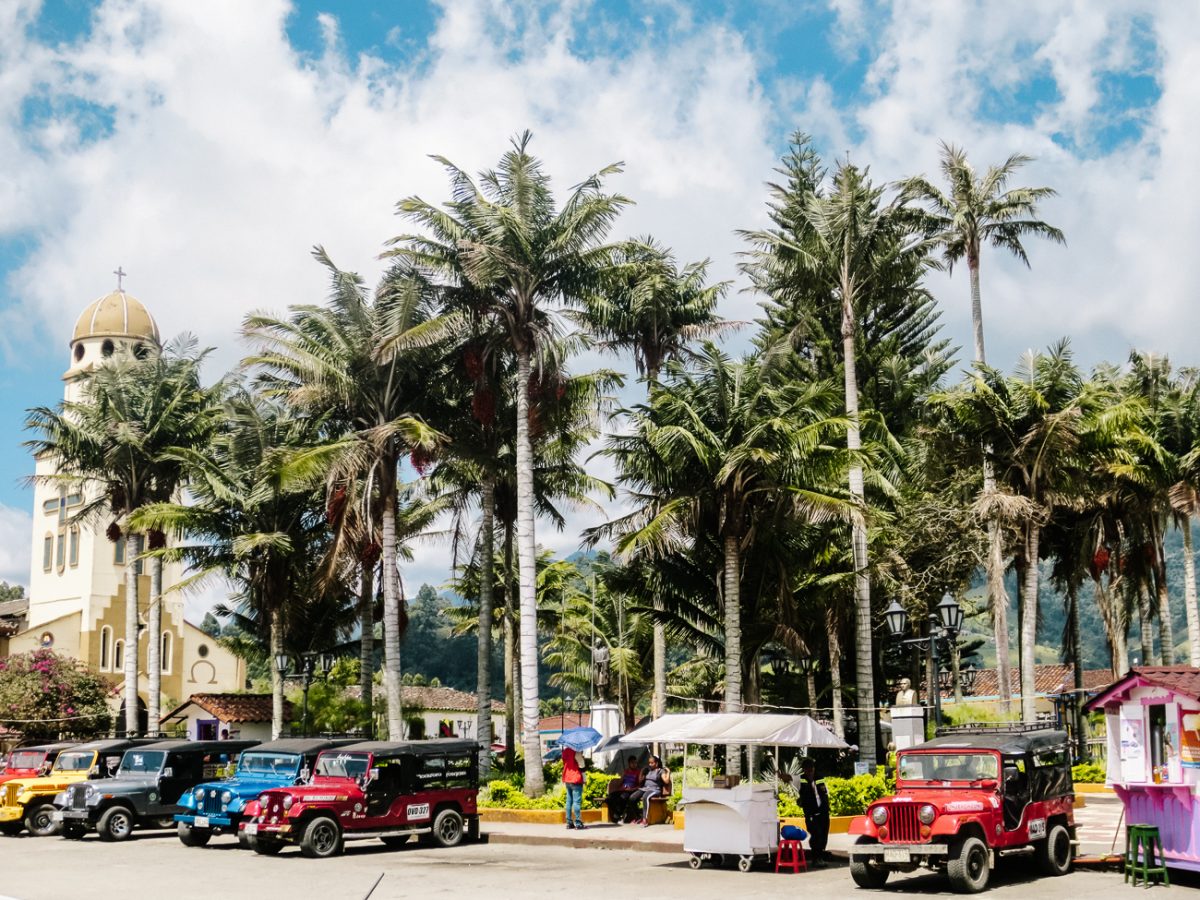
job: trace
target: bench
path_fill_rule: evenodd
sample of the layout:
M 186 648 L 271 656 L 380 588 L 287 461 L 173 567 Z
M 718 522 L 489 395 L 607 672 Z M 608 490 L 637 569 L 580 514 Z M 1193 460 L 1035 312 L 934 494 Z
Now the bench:
M 649 799 L 649 807 L 646 813 L 646 819 L 648 824 L 652 825 L 663 824 L 671 820 L 672 816 L 667 807 L 667 798 L 663 797 L 657 797 Z

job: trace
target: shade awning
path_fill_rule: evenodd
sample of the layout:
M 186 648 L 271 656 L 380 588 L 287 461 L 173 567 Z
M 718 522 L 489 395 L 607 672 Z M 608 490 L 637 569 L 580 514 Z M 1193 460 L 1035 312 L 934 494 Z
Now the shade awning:
M 668 743 L 722 745 L 753 745 L 842 749 L 849 745 L 810 717 L 805 715 L 731 713 L 710 713 L 706 714 L 669 714 L 645 725 L 624 736 L 623 743 Z

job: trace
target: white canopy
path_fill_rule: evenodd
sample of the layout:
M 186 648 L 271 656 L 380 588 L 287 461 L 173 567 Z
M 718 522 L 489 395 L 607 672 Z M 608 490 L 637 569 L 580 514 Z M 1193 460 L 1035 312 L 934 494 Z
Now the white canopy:
M 715 745 L 753 745 L 842 749 L 849 745 L 807 715 L 724 713 L 705 713 L 701 714 L 673 714 L 665 715 L 625 735 L 622 739 L 622 743 L 669 743 Z

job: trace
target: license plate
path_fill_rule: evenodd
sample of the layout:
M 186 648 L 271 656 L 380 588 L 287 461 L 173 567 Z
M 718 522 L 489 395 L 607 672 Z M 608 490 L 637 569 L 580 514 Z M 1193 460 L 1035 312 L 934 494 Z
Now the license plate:
M 63 814 L 61 810 L 54 810 L 51 814 L 51 820 L 55 822 L 61 822 L 63 819 Z
M 911 861 L 911 854 L 907 849 L 893 848 L 885 848 L 883 854 L 883 861 L 886 863 L 907 863 Z
M 249 836 L 253 836 L 257 835 L 258 827 L 257 823 L 247 823 L 244 829 L 244 833 Z
M 201 828 L 205 828 L 209 826 L 209 818 L 206 816 L 196 816 L 194 822 L 194 827 Z

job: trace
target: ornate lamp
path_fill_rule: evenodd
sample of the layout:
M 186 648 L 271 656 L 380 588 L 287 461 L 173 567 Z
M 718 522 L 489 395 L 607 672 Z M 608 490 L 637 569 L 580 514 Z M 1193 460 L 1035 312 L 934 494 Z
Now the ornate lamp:
M 288 672 L 290 664 L 290 659 L 287 653 L 278 653 L 275 657 L 276 670 L 282 675 L 284 675 Z
M 963 619 L 963 612 L 960 606 L 947 591 L 936 608 L 938 619 L 943 628 L 952 635 L 957 634 L 961 627 Z
M 899 603 L 894 599 L 884 612 L 884 615 L 889 631 L 893 637 L 901 637 L 905 632 L 908 619 L 908 613 Z
M 807 676 L 813 673 L 815 669 L 815 662 L 811 656 L 804 655 L 797 658 L 797 666 L 798 670 L 802 675 Z

